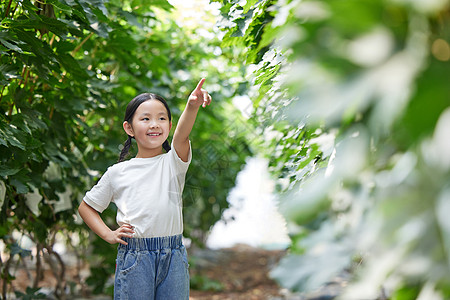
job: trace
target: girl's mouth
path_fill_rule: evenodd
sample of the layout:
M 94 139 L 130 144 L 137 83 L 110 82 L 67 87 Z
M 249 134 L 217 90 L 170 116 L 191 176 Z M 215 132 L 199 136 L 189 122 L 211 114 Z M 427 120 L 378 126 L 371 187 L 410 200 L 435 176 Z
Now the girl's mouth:
M 159 136 L 162 134 L 160 133 L 149 133 L 146 135 L 151 136 Z

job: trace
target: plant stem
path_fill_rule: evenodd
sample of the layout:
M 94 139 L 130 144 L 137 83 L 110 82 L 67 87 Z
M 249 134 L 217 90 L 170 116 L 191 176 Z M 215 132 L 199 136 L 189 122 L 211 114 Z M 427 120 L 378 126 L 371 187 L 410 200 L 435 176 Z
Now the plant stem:
M 30 91 L 30 95 L 28 101 L 31 105 L 33 93 L 35 88 L 37 79 L 38 79 L 38 75 L 34 75 L 36 76 L 33 79 L 33 85 L 31 85 Z
M 0 94 L 0 104 L 1 102 L 3 97 L 3 93 L 6 87 L 6 85 L 4 85 Z
M 43 276 L 42 271 L 42 266 L 40 253 L 42 252 L 42 246 L 39 242 L 36 247 L 36 273 L 35 278 L 33 284 L 33 288 L 37 288 L 38 286 L 39 281 L 41 280 Z
M 15 104 L 13 102 L 10 106 L 8 113 L 8 116 L 11 116 L 12 114 L 13 109 Z
M 11 18 L 14 16 L 15 12 L 17 9 L 19 5 L 19 1 L 14 8 L 11 13 Z
M 55 39 L 56 35 L 54 34 L 52 34 L 52 37 L 50 41 L 49 40 L 49 44 L 51 47 Z
M 12 2 L 12 0 L 10 0 L 6 9 L 5 16 L 5 18 L 7 18 L 9 14 Z
M 27 85 L 29 77 L 30 71 L 30 70 L 28 67 L 26 74 L 25 73 L 24 87 Z
M 71 55 L 74 56 L 74 54 L 80 50 L 83 45 L 94 33 L 92 31 L 88 36 L 84 38 L 82 42 L 72 51 Z
M 2 298 L 4 299 L 8 299 L 6 298 L 7 294 L 7 289 L 9 273 L 9 269 L 12 258 L 11 255 L 6 262 L 2 273 L 2 278 L 3 282 L 2 287 Z
M 20 87 L 24 81 L 25 72 L 27 68 L 26 65 L 24 65 L 21 73 L 21 78 L 18 85 Z
M 55 293 L 60 300 L 64 295 L 64 289 L 65 265 L 61 257 L 58 253 L 53 250 L 52 245 L 48 245 L 45 247 L 47 250 L 49 255 L 48 258 L 48 262 L 52 270 L 52 272 L 54 276 L 57 281 L 55 288 Z M 55 257 L 59 264 L 61 269 L 60 270 L 59 275 L 58 272 L 57 267 L 55 266 L 51 260 L 52 255 Z

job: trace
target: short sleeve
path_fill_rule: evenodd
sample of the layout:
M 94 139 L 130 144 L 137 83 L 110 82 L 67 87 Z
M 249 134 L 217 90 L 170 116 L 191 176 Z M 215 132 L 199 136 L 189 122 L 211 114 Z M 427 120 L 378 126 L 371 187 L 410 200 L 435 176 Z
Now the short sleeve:
M 173 147 L 173 143 L 172 141 L 171 149 L 168 154 L 170 157 L 171 164 L 174 169 L 178 172 L 176 173 L 186 173 L 191 161 L 192 157 L 192 152 L 191 143 L 189 139 L 189 151 L 188 158 L 187 162 L 185 162 L 180 158 L 176 152 L 175 148 Z
M 85 195 L 83 199 L 87 204 L 99 212 L 103 212 L 109 205 L 112 199 L 113 194 L 113 190 L 109 178 L 110 174 L 110 170 L 108 169 L 95 186 L 89 191 Z

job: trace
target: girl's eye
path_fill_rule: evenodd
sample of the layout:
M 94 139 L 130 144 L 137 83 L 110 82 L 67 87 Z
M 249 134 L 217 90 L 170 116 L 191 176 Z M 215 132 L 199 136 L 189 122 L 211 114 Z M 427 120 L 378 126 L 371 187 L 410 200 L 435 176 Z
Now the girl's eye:
M 166 118 L 162 117 L 161 116 L 160 120 L 166 120 Z
M 148 118 L 144 118 L 141 120 L 147 121 L 150 119 Z

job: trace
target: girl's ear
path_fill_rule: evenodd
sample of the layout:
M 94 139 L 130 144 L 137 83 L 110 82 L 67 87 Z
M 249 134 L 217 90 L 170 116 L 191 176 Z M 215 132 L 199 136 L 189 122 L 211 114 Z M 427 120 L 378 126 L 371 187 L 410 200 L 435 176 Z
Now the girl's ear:
M 170 121 L 169 130 L 170 131 L 172 127 L 172 121 Z
M 123 127 L 125 131 L 129 136 L 133 137 L 134 135 L 133 129 L 131 125 L 128 121 L 124 121 L 123 123 Z

